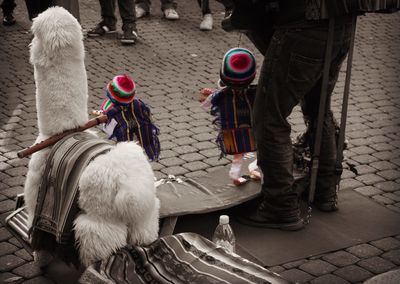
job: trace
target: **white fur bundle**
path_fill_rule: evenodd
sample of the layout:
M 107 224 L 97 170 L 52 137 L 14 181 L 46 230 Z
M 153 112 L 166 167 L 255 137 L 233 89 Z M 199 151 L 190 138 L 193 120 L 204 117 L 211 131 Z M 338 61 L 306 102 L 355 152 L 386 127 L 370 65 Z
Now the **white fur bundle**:
M 80 191 L 79 202 L 82 212 L 74 222 L 75 235 L 82 263 L 87 266 L 93 262 L 109 256 L 117 249 L 127 244 L 149 244 L 158 237 L 159 202 L 154 184 L 154 175 L 150 165 L 141 147 L 132 142 L 118 143 L 110 152 L 94 159 L 83 172 L 79 184 Z M 84 51 L 82 31 L 78 22 L 66 9 L 52 6 L 33 20 L 32 31 L 34 36 L 30 48 L 30 60 L 33 66 L 36 88 L 36 101 L 39 133 L 36 143 L 62 131 L 82 125 L 88 121 L 88 111 L 87 107 L 88 95 L 87 77 L 84 62 Z M 40 183 L 42 178 L 49 149 L 45 149 L 33 154 L 30 161 L 24 191 L 30 224 L 32 222 Z

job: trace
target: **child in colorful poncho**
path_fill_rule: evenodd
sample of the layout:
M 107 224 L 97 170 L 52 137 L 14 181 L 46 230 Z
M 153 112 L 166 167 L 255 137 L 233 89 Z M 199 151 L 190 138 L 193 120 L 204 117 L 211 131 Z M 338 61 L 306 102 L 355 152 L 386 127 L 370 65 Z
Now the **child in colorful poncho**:
M 108 122 L 104 126 L 104 131 L 109 135 L 109 139 L 115 139 L 118 141 L 133 141 L 135 137 L 144 149 L 148 157 L 151 161 L 158 160 L 160 151 L 160 145 L 158 137 L 159 129 L 153 124 L 150 109 L 144 102 L 139 99 L 135 98 L 136 86 L 132 78 L 128 75 L 117 75 L 107 84 L 106 91 L 106 100 L 102 103 L 100 113 L 106 114 L 108 118 Z
M 213 123 L 218 127 L 219 133 L 216 141 L 221 151 L 221 155 L 229 154 L 233 155 L 233 159 L 229 173 L 229 176 L 235 185 L 239 185 L 244 183 L 248 180 L 241 176 L 241 170 L 244 154 L 248 152 L 252 152 L 256 151 L 256 147 L 252 127 L 252 110 L 256 92 L 256 86 L 250 84 L 254 80 L 256 73 L 256 65 L 254 56 L 249 50 L 242 48 L 234 48 L 225 53 L 220 70 L 220 83 L 221 87 L 214 91 L 207 89 L 203 89 L 202 94 L 202 107 L 210 111 L 216 118 Z M 249 165 L 250 175 L 252 178 L 259 179 L 261 174 L 256 170 L 256 160 Z

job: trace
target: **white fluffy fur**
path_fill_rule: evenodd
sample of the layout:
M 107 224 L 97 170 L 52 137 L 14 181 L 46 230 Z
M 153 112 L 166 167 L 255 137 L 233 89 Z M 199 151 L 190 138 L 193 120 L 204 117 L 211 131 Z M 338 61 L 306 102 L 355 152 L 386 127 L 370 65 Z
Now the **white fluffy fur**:
M 158 236 L 159 201 L 156 196 L 153 171 L 141 147 L 132 142 L 125 142 L 117 145 L 109 152 L 96 158 L 83 172 L 79 184 L 80 190 L 79 203 L 83 213 L 73 222 L 82 263 L 87 266 L 94 261 L 107 257 L 117 249 L 127 244 L 147 244 L 155 240 Z M 82 31 L 78 21 L 62 7 L 53 7 L 40 14 L 34 21 L 32 26 L 33 38 L 30 49 L 30 60 L 34 67 L 39 134 L 36 143 L 63 130 L 74 128 L 85 123 L 88 119 L 87 103 L 88 99 L 87 77 L 84 62 L 84 51 Z M 30 161 L 24 190 L 30 223 L 32 222 L 39 188 L 49 150 L 45 149 L 33 154 Z

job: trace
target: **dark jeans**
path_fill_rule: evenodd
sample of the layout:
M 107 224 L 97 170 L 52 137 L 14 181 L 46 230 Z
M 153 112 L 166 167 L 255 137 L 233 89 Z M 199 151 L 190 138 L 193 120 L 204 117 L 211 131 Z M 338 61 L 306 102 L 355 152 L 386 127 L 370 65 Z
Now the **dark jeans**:
M 211 14 L 212 13 L 209 6 L 209 0 L 198 0 L 198 3 L 201 9 L 202 9 L 202 13 L 203 15 L 207 14 Z M 226 11 L 228 8 L 228 10 L 233 8 L 233 4 L 231 0 L 218 0 L 216 1 L 220 3 L 225 7 Z
M 176 9 L 177 7 L 177 3 L 173 0 L 160 0 L 161 2 L 161 10 L 163 11 L 166 9 L 172 9 L 170 8 Z M 136 0 L 136 5 L 144 9 L 144 10 L 148 12 L 150 11 L 151 1 L 149 0 Z
M 302 100 L 304 112 L 311 117 L 312 123 L 316 125 L 325 51 L 328 34 L 328 22 L 320 21 L 311 25 L 307 22 L 301 22 L 284 27 L 277 28 L 274 32 L 270 43 L 264 43 L 260 50 L 267 48 L 260 74 L 256 98 L 254 105 L 254 132 L 256 138 L 258 163 L 264 175 L 264 181 L 262 185 L 262 193 L 267 199 L 279 201 L 277 207 L 291 209 L 298 194 L 293 188 L 293 153 L 290 135 L 291 127 L 287 119 L 296 105 Z M 319 175 L 317 183 L 317 191 L 326 190 L 332 185 L 322 180 L 322 176 L 326 177 L 333 177 L 336 154 L 335 132 L 332 113 L 329 109 L 324 119 Z M 343 19 L 336 24 L 333 49 L 329 79 L 329 99 L 336 82 L 341 65 L 349 49 L 351 23 L 350 19 Z M 330 109 L 330 102 L 326 108 Z
M 209 14 L 211 14 L 211 11 L 209 5 L 209 0 L 198 0 L 198 4 L 202 11 L 202 15 Z
M 2 4 L 1 5 L 1 9 L 2 7 L 3 14 L 9 14 L 13 13 L 13 11 L 16 6 L 15 0 L 3 0 Z
M 129 26 L 136 30 L 136 17 L 134 8 L 135 2 L 134 0 L 118 0 L 118 5 L 120 13 L 121 18 L 123 23 L 122 29 L 124 30 L 125 27 Z M 101 8 L 101 14 L 103 19 L 107 25 L 111 26 L 115 26 L 117 21 L 115 14 L 115 0 L 99 0 Z

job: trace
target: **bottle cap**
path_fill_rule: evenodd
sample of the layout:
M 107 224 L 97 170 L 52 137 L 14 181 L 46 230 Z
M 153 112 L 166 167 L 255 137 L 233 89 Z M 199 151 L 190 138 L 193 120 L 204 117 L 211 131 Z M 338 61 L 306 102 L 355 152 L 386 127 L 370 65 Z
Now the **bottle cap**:
M 219 223 L 224 225 L 225 224 L 229 224 L 229 216 L 227 215 L 221 215 L 219 219 Z

